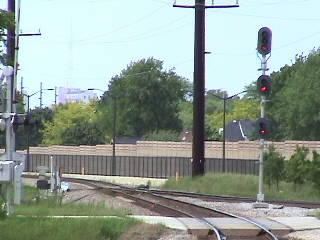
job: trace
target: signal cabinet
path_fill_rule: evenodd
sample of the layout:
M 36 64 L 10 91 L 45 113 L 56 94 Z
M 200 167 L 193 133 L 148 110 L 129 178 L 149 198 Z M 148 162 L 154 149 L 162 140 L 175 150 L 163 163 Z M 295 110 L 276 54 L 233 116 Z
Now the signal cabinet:
M 11 182 L 13 179 L 13 161 L 0 161 L 0 182 Z

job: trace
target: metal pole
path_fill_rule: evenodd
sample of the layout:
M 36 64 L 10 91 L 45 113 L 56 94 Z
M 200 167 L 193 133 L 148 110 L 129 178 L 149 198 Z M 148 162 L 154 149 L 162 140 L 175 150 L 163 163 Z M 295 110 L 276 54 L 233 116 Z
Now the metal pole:
M 56 106 L 57 102 L 57 87 L 55 87 L 55 94 L 54 103 Z
M 7 76 L 6 85 L 6 129 L 5 127 L 6 133 L 6 146 L 5 150 L 7 157 L 7 159 L 12 159 L 12 152 L 13 148 L 12 137 L 12 125 L 11 121 L 12 105 L 12 76 Z
M 113 121 L 113 146 L 112 163 L 112 175 L 116 176 L 116 159 L 115 154 L 116 138 L 116 111 L 117 109 L 116 98 L 114 98 L 114 104 Z
M 9 74 L 6 78 L 6 109 L 5 113 L 6 117 L 6 147 L 5 149 L 6 161 L 12 161 L 13 157 L 14 145 L 15 139 L 13 133 L 12 122 L 11 124 L 12 115 L 11 117 L 12 111 L 12 96 L 13 88 L 12 90 L 13 84 L 11 83 L 13 83 L 12 79 L 14 75 L 13 71 L 15 70 L 11 67 L 8 67 L 10 71 L 10 76 Z M 11 215 L 13 212 L 13 184 L 11 180 L 10 182 L 6 184 L 6 211 L 7 215 Z
M 193 115 L 193 137 L 192 160 L 192 175 L 193 177 L 204 174 L 204 145 L 205 133 L 204 126 L 204 122 L 205 90 L 205 0 L 195 0 L 195 34 L 194 57 L 194 92 Z
M 263 157 L 265 140 L 264 139 L 260 139 L 260 147 L 259 166 L 259 184 L 258 189 L 257 200 L 258 202 L 262 202 L 264 201 L 263 186 L 263 167 L 264 169 L 263 163 L 264 159 Z M 266 98 L 265 96 L 261 96 L 261 118 L 264 118 L 265 116 L 265 106 Z M 266 56 L 262 56 L 261 64 L 262 74 L 264 75 L 267 69 L 267 63 Z
M 223 116 L 223 172 L 226 172 L 225 151 L 225 136 L 226 120 L 226 100 L 228 99 L 224 98 L 223 99 L 223 107 L 224 111 Z
M 215 97 L 224 101 L 223 104 L 223 133 L 222 138 L 223 142 L 222 153 L 222 161 L 223 159 L 222 166 L 222 171 L 225 172 L 226 172 L 226 168 L 225 157 L 226 149 L 225 145 L 226 139 L 225 135 L 226 121 L 226 102 L 227 100 L 239 95 L 240 94 L 247 92 L 248 91 L 243 91 L 233 95 L 229 97 L 225 97 L 225 95 L 222 96 L 224 97 L 221 97 L 212 93 L 209 90 L 207 93 Z
M 40 101 L 40 108 L 42 108 L 42 81 L 40 84 L 40 99 L 39 97 Z
M 29 168 L 29 162 L 30 146 L 30 123 L 27 127 L 27 156 L 26 167 L 26 171 L 30 171 Z M 27 95 L 27 114 L 30 122 L 30 95 Z

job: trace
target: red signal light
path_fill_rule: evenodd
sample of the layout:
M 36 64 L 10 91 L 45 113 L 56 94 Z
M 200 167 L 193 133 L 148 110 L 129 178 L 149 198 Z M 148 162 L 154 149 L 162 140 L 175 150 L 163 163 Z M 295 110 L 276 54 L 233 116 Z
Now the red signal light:
M 266 132 L 266 130 L 265 129 L 261 129 L 259 132 L 262 134 L 265 134 Z
M 267 119 L 263 118 L 259 118 L 256 123 L 256 131 L 258 135 L 257 134 L 258 139 L 268 139 L 270 134 L 270 121 Z
M 262 45 L 261 48 L 262 51 L 266 51 L 267 49 L 268 48 L 264 45 Z
M 257 49 L 259 53 L 263 56 L 265 56 L 271 52 L 271 51 L 272 33 L 270 29 L 266 27 L 262 27 L 258 32 L 258 38 Z
M 271 80 L 269 76 L 265 75 L 262 75 L 258 78 L 257 83 L 257 91 L 258 91 L 260 95 L 264 96 L 268 96 L 271 90 Z

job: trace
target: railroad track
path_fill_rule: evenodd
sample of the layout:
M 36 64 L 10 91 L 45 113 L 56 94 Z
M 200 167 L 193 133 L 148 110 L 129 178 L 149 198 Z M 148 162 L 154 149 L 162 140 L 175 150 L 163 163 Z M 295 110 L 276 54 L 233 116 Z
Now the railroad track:
M 133 188 L 113 183 L 82 179 L 64 178 L 67 181 L 80 183 L 89 186 L 91 186 L 93 191 L 99 191 L 114 197 L 120 197 L 131 202 L 131 203 L 150 210 L 164 216 L 174 217 L 181 220 L 186 219 L 190 222 L 203 226 L 199 229 L 189 228 L 189 232 L 193 234 L 215 236 L 215 239 L 226 239 L 231 240 L 246 239 L 256 239 L 263 240 L 278 239 L 275 232 L 270 231 L 267 227 L 260 225 L 260 223 L 225 212 L 219 211 L 215 209 L 198 206 L 191 203 L 179 201 L 173 198 L 180 197 L 189 197 L 193 199 L 199 199 L 207 201 L 236 202 L 248 202 L 253 203 L 256 199 L 242 197 L 222 196 L 175 191 L 152 189 L 148 189 L 143 186 Z M 229 219 L 233 218 L 251 225 L 258 229 L 256 234 L 253 238 L 252 235 L 248 236 L 236 235 L 220 228 L 215 219 Z M 315 208 L 319 207 L 319 203 L 315 202 L 279 200 L 268 201 L 268 203 L 278 204 L 282 204 L 286 206 L 295 206 L 307 208 Z
M 233 196 L 219 195 L 205 194 L 189 192 L 179 191 L 170 190 L 166 190 L 150 189 L 149 191 L 153 192 L 154 193 L 160 194 L 177 197 L 188 197 L 198 199 L 205 201 L 218 201 L 231 202 L 238 203 L 242 202 L 251 203 L 256 201 L 256 198 L 246 197 Z M 291 200 L 275 199 L 266 199 L 265 201 L 268 203 L 276 205 L 282 205 L 288 207 L 297 207 L 311 209 L 315 209 L 320 208 L 320 202 L 308 201 Z
M 192 234 L 210 236 L 214 235 L 216 240 L 231 239 L 249 239 L 274 240 L 278 239 L 277 236 L 268 229 L 257 222 L 231 213 L 201 206 L 195 204 L 174 199 L 163 194 L 160 194 L 153 191 L 127 187 L 121 185 L 108 182 L 103 182 L 91 180 L 77 179 L 68 179 L 71 181 L 89 186 L 98 191 L 111 196 L 121 198 L 131 202 L 133 204 L 148 209 L 161 215 L 162 216 L 178 218 L 188 228 L 188 232 Z M 241 225 L 243 221 L 252 230 L 240 232 L 238 231 L 230 231 L 218 228 L 220 227 L 216 225 L 217 220 L 222 218 L 229 219 L 236 219 L 239 225 Z

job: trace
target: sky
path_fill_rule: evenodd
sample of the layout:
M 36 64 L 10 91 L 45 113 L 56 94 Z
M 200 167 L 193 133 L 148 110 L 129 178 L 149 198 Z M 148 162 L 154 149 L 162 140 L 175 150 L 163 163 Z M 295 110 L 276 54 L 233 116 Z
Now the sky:
M 113 76 L 117 75 L 131 63 L 152 57 L 163 61 L 165 70 L 174 69 L 177 74 L 186 78 L 193 83 L 194 55 L 194 9 L 173 7 L 174 2 L 179 5 L 194 5 L 194 0 L 37 0 L 21 0 L 20 33 L 41 33 L 41 36 L 20 36 L 18 60 L 20 69 L 18 73 L 18 90 L 22 80 L 24 89 L 30 95 L 40 90 L 41 81 L 43 89 L 65 87 L 79 88 L 85 90 L 95 87 L 98 95 L 107 90 L 109 81 Z M 253 83 L 262 73 L 258 71 L 261 61 L 256 51 L 258 30 L 262 27 L 269 27 L 272 32 L 272 51 L 266 66 L 270 69 L 267 74 L 277 71 L 286 64 L 291 65 L 294 61 L 296 54 L 308 55 L 311 50 L 320 46 L 320 0 L 238 0 L 239 8 L 207 8 L 205 21 L 206 51 L 212 52 L 205 57 L 205 89 L 221 89 L 231 95 L 244 91 L 246 85 Z M 42 97 L 43 106 L 49 106 L 55 102 L 55 91 L 44 91 Z M 237 0 L 207 0 L 206 5 L 235 5 Z M 31 108 L 40 106 L 39 93 L 29 98 Z M 7 9 L 7 0 L 0 0 L 0 8 Z

